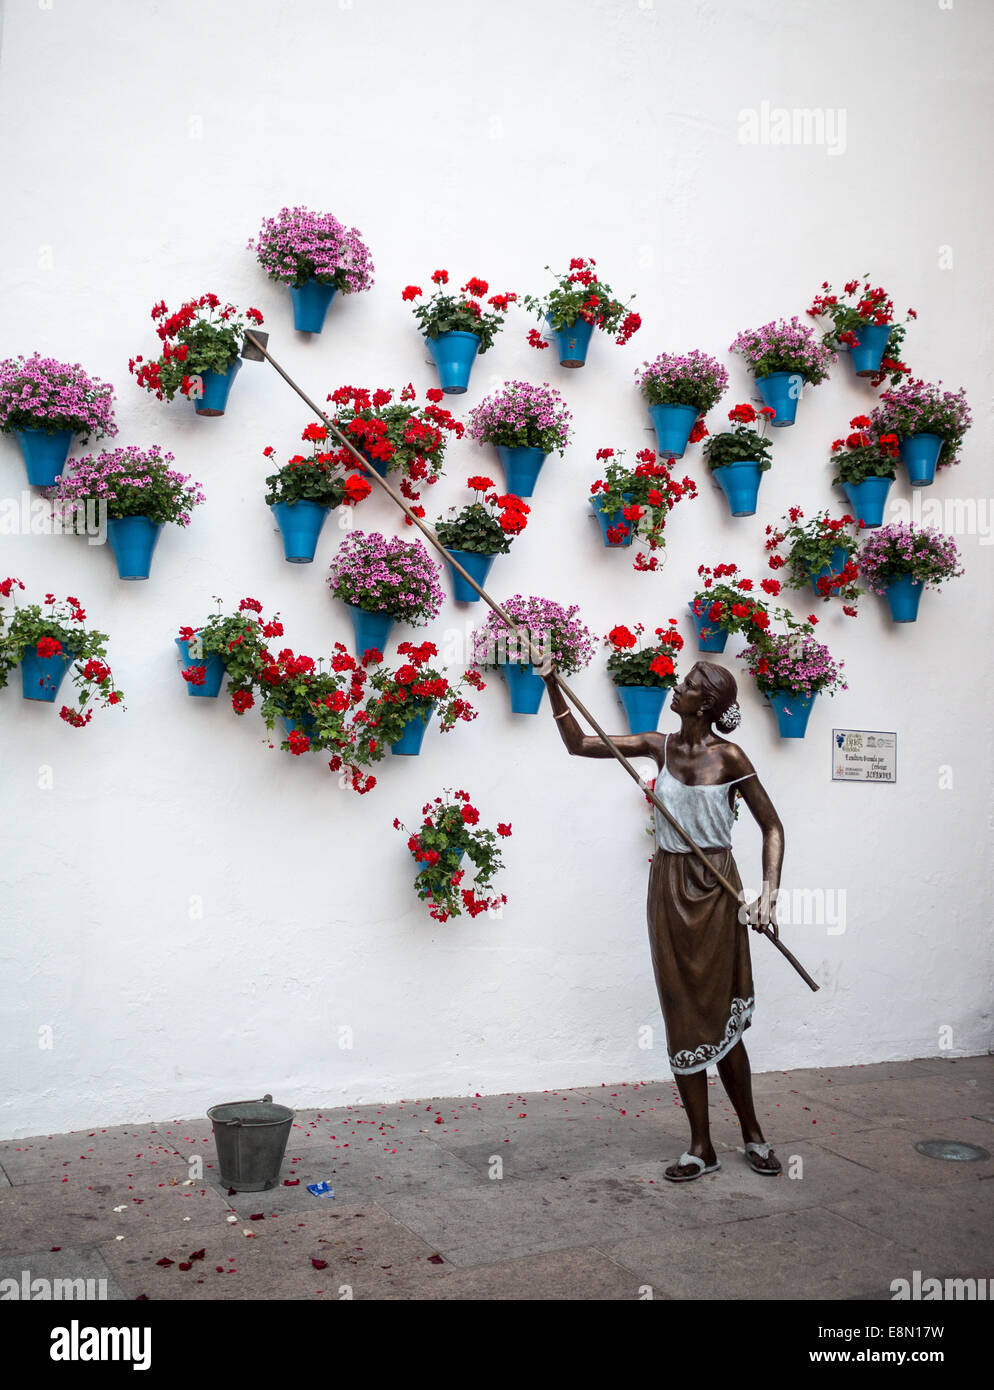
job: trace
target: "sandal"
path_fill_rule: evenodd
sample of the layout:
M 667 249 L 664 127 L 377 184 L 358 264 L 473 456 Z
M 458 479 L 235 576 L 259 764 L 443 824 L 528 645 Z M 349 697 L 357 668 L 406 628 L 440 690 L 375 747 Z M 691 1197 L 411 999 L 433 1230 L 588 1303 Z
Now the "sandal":
M 745 1156 L 752 1170 L 762 1175 L 771 1176 L 778 1176 L 782 1171 L 782 1166 L 773 1151 L 772 1145 L 766 1142 L 760 1143 L 751 1142 L 745 1144 Z M 778 1165 L 774 1168 L 759 1166 L 753 1158 L 765 1159 L 773 1157 Z
M 717 1158 L 713 1165 L 707 1166 L 702 1158 L 685 1152 L 680 1156 L 676 1166 L 680 1167 L 693 1164 L 698 1165 L 698 1171 L 688 1175 L 671 1175 L 665 1171 L 663 1177 L 672 1182 L 686 1182 L 695 1180 L 703 1175 L 717 1171 L 721 1165 Z

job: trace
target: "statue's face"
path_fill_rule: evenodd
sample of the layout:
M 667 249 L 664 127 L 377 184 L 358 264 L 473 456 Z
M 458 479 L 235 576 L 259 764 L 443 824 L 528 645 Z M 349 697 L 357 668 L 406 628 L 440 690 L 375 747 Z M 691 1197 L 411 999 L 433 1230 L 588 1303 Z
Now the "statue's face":
M 683 716 L 693 716 L 701 714 L 710 704 L 711 697 L 705 686 L 698 667 L 694 666 L 683 680 L 674 688 L 670 706 L 672 711 Z

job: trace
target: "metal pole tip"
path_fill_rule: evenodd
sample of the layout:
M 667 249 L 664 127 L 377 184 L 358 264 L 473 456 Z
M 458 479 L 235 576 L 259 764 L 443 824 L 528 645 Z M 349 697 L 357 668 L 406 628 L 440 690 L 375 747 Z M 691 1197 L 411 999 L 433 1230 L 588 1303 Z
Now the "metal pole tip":
M 253 330 L 246 330 L 240 356 L 246 360 L 257 361 L 265 361 L 264 355 L 261 350 L 267 347 L 270 333 Z

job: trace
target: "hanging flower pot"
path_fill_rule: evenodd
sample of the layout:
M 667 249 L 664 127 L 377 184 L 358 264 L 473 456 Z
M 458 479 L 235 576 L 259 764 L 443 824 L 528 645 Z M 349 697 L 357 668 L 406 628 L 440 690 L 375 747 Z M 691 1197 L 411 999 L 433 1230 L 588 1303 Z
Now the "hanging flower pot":
M 420 753 L 423 740 L 434 710 L 434 703 L 424 708 L 415 711 L 407 722 L 401 735 L 391 746 L 391 753 L 399 755 L 415 756 Z
M 894 579 L 884 585 L 884 593 L 890 607 L 892 618 L 895 623 L 916 622 L 920 600 L 924 585 L 923 581 L 915 578 L 910 574 L 905 574 Z
M 478 584 L 483 587 L 497 555 L 451 549 L 446 552 L 465 568 Z M 454 568 L 452 572 L 454 600 L 458 602 L 467 603 L 477 602 L 480 596 Z
M 689 443 L 691 433 L 700 413 L 695 406 L 685 405 L 655 404 L 648 407 L 650 416 L 657 438 L 657 451 L 662 458 L 682 458 Z
M 860 377 L 872 377 L 879 373 L 893 325 L 861 324 L 854 330 L 855 340 L 851 345 L 851 358 L 855 374 Z
M 793 316 L 790 320 L 781 319 L 738 333 L 729 351 L 741 353 L 752 374 L 763 403 L 774 411 L 772 425 L 779 428 L 791 426 L 795 422 L 797 403 L 805 386 L 816 386 L 828 378 L 831 366 L 837 361 L 837 354 L 817 340 L 814 329 Z
M 838 576 L 846 566 L 849 556 L 849 550 L 844 547 L 838 547 L 833 550 L 828 563 L 817 569 L 808 568 L 808 573 L 811 585 L 818 597 L 823 597 L 818 588 L 818 580 L 834 575 Z
M 909 480 L 912 487 L 924 487 L 933 483 L 939 458 L 944 442 L 943 438 L 937 435 L 924 432 L 900 439 L 900 453 L 907 470 Z
M 780 738 L 804 738 L 815 695 L 800 694 L 790 691 L 778 690 L 766 694 L 777 719 Z
M 203 671 L 203 676 L 199 683 L 191 679 L 187 679 L 187 692 L 189 696 L 208 698 L 217 698 L 225 675 L 225 666 L 222 658 L 216 654 L 195 657 L 190 654 L 190 641 L 176 637 L 174 641 L 181 655 L 184 670 Z
M 859 483 L 843 483 L 842 485 L 857 521 L 861 521 L 866 529 L 882 525 L 884 508 L 893 479 L 889 477 L 869 476 Z
M 727 629 L 710 619 L 707 614 L 707 609 L 700 615 L 696 612 L 694 602 L 689 602 L 688 607 L 698 636 L 698 648 L 699 652 L 720 653 L 724 651 L 729 635 Z
M 346 603 L 353 626 L 355 636 L 356 654 L 361 658 L 364 652 L 370 649 L 384 651 L 387 639 L 395 619 L 387 612 L 366 610 L 350 603 Z
M 569 368 L 578 368 L 584 365 L 594 325 L 578 318 L 572 326 L 555 329 L 553 319 L 546 315 L 546 320 L 553 331 L 558 347 L 560 365 Z
M 298 719 L 280 715 L 280 721 L 283 726 L 286 736 L 289 740 L 290 735 L 298 731 L 309 737 L 313 736 L 315 725 L 315 720 L 313 716 L 308 715 Z
M 712 476 L 726 496 L 733 517 L 751 516 L 756 512 L 759 488 L 762 476 L 760 465 L 752 460 L 741 460 L 736 462 L 712 469 Z
M 661 712 L 668 693 L 668 688 L 657 686 L 616 685 L 616 690 L 627 717 L 631 734 L 656 731 Z
M 512 713 L 521 714 L 536 714 L 539 710 L 546 687 L 543 679 L 537 672 L 533 664 L 520 665 L 512 663 L 504 663 L 499 668 L 507 683 L 510 695 Z
M 117 565 L 119 577 L 124 580 L 141 580 L 148 579 L 153 554 L 163 526 L 153 522 L 146 516 L 129 516 L 107 520 L 107 537 Z
M 386 478 L 389 469 L 390 459 L 373 458 L 365 449 L 359 447 L 359 451 L 377 474 L 382 478 Z
M 763 377 L 755 377 L 757 387 L 764 404 L 776 411 L 771 423 L 772 427 L 786 427 L 795 424 L 797 405 L 806 380 L 799 373 L 785 372 L 775 372 Z
M 290 285 L 290 292 L 293 308 L 294 327 L 296 331 L 312 334 L 321 333 L 329 306 L 338 289 L 334 284 L 322 283 L 312 278 L 299 287 Z
M 42 429 L 24 428 L 13 431 L 23 454 L 29 485 L 47 488 L 55 484 L 63 471 L 74 437 L 73 431 L 63 429 L 48 434 Z
M 535 448 L 497 445 L 497 452 L 505 472 L 507 491 L 519 497 L 529 497 L 533 495 L 538 476 L 545 460 L 549 456 L 540 448 Z
M 621 509 L 607 515 L 602 509 L 603 497 L 594 494 L 589 500 L 600 527 L 605 547 L 613 548 L 629 546 L 634 539 L 635 525 L 625 520 Z M 631 495 L 626 493 L 623 497 L 626 506 L 631 503 Z M 624 535 L 617 539 L 617 529 L 624 528 Z M 608 533 L 615 530 L 615 539 Z
M 442 391 L 446 394 L 463 394 L 467 390 L 471 372 L 481 341 L 478 334 L 459 331 L 440 333 L 437 338 L 425 338 L 426 345 L 438 371 Z
M 281 502 L 270 506 L 282 534 L 285 560 L 290 563 L 300 564 L 313 562 L 318 538 L 331 508 L 302 499 L 291 503 Z
M 27 699 L 53 703 L 68 669 L 75 659 L 75 653 L 64 647 L 53 655 L 39 655 L 39 643 L 24 650 L 21 660 L 21 666 L 23 698 Z
M 241 358 L 235 358 L 224 373 L 206 369 L 200 375 L 202 385 L 201 394 L 193 398 L 196 414 L 212 417 L 218 417 L 224 415 L 229 394 L 235 377 L 240 370 L 242 363 Z
M 258 261 L 272 281 L 289 286 L 293 305 L 294 326 L 297 331 L 320 334 L 329 304 L 339 288 L 345 294 L 359 293 L 372 288 L 374 267 L 369 252 L 356 227 L 348 228 L 330 213 L 316 212 L 304 206 L 281 209 L 277 215 L 263 220 L 259 233 L 249 243 L 249 249 L 255 249 Z

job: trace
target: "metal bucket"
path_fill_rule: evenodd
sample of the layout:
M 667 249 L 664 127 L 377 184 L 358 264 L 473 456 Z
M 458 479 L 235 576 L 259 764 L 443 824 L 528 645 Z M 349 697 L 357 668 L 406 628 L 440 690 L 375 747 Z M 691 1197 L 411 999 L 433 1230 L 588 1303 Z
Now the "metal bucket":
M 268 1190 L 276 1185 L 295 1112 L 287 1107 L 274 1103 L 268 1094 L 261 1099 L 219 1104 L 210 1108 L 206 1114 L 212 1122 L 222 1183 L 239 1191 L 254 1192 Z

